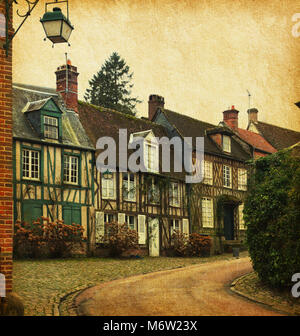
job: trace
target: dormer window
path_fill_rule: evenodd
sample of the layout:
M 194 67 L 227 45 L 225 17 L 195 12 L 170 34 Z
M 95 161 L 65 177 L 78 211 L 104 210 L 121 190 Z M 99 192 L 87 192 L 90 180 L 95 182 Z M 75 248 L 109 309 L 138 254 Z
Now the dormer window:
M 222 141 L 222 145 L 223 151 L 230 153 L 231 151 L 231 140 L 230 136 L 224 135 L 223 134 Z
M 144 154 L 143 162 L 145 167 L 148 172 L 157 173 L 159 172 L 159 145 L 152 130 L 145 130 L 147 131 L 136 132 L 131 134 L 129 142 L 130 144 L 135 142 L 135 141 L 139 142 L 142 141 L 142 145 L 144 150 Z
M 56 139 L 57 141 L 59 134 L 59 129 L 58 118 L 54 117 L 46 116 L 44 116 L 44 137 L 47 138 L 52 139 Z
M 58 106 L 53 97 L 45 99 L 29 102 L 25 105 L 22 111 L 28 120 L 32 127 L 37 133 L 41 138 L 48 139 L 57 140 L 62 141 L 62 116 L 63 112 L 59 106 Z

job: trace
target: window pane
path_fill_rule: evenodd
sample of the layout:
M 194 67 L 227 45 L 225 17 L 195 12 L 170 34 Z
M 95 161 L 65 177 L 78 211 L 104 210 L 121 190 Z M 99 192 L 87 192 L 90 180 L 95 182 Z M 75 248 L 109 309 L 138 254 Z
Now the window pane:
M 78 157 L 66 155 L 64 155 L 64 182 L 68 183 L 77 184 L 78 184 L 78 176 L 79 168 L 78 161 L 79 163 Z
M 22 175 L 24 178 L 39 179 L 40 153 L 37 151 L 25 149 L 23 149 L 22 154 L 22 171 L 23 171 Z
M 44 136 L 47 138 L 54 139 L 58 139 L 58 118 L 50 117 L 48 116 L 44 116 Z

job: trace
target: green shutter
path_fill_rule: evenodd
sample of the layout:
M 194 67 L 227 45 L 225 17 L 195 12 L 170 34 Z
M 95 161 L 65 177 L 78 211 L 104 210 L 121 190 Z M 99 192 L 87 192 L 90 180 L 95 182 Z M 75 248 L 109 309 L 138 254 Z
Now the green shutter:
M 64 223 L 68 225 L 72 224 L 72 216 L 71 207 L 63 207 L 63 217 Z
M 73 208 L 72 211 L 72 223 L 78 224 L 81 225 L 81 209 L 79 208 Z

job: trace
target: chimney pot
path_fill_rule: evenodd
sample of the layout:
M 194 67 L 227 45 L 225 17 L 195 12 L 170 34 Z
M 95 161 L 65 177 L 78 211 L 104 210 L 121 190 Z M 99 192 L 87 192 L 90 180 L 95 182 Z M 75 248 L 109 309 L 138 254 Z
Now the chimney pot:
M 223 112 L 223 120 L 229 127 L 235 131 L 238 131 L 238 115 L 239 111 L 235 109 L 235 107 L 236 106 L 232 105 L 231 109 Z
M 252 122 L 257 123 L 258 121 L 258 110 L 256 108 L 252 108 L 247 110 L 248 116 L 248 123 Z

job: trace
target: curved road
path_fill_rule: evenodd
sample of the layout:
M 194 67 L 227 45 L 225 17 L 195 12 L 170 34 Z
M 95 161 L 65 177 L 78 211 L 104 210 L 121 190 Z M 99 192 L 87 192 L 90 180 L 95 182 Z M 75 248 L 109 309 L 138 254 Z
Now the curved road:
M 75 300 L 79 315 L 108 316 L 214 316 L 226 315 L 233 316 L 253 315 L 260 316 L 280 315 L 280 313 L 270 310 L 264 306 L 250 301 L 232 293 L 228 288 L 233 279 L 252 271 L 249 257 L 240 259 L 234 259 L 227 261 L 220 261 L 195 265 L 182 268 L 136 276 L 104 283 L 86 290 L 79 294 Z

